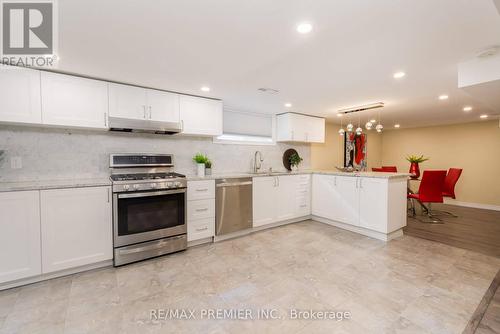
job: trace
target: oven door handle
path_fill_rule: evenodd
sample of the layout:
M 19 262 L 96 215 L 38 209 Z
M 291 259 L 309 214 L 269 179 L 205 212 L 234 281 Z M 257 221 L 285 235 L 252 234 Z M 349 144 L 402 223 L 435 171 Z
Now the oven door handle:
M 184 187 L 183 189 L 173 190 L 160 191 L 150 192 L 130 193 L 122 194 L 118 194 L 118 199 L 125 198 L 133 198 L 146 197 L 159 196 L 173 194 L 181 193 L 185 193 L 186 189 Z

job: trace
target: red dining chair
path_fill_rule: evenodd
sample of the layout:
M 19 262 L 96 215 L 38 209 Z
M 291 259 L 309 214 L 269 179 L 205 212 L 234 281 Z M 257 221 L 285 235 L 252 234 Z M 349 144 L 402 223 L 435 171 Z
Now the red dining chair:
M 397 173 L 397 167 L 395 166 L 382 166 L 382 170 L 385 172 L 392 172 Z
M 383 168 L 372 168 L 372 171 L 375 172 L 384 172 Z
M 417 200 L 425 210 L 427 215 L 432 221 L 422 221 L 420 222 L 435 223 L 443 223 L 433 212 L 431 207 L 432 203 L 443 203 L 443 188 L 446 176 L 446 170 L 434 170 L 436 171 L 425 170 L 423 174 L 418 193 L 411 193 L 407 195 L 412 204 L 412 212 L 415 217 L 415 207 L 414 200 Z M 428 203 L 428 206 L 427 206 L 423 203 Z
M 455 186 L 459 179 L 462 173 L 462 169 L 456 168 L 450 168 L 447 174 L 445 179 L 442 193 L 443 197 L 448 197 L 454 199 L 456 198 L 455 191 Z M 440 213 L 444 213 L 456 218 L 459 216 L 447 211 L 436 210 L 434 214 Z
M 443 193 L 443 197 L 449 197 L 453 199 L 457 198 L 456 197 L 455 192 L 455 187 L 462 173 L 462 169 L 456 168 L 450 168 L 447 175 L 446 176 L 445 180 L 442 195 Z

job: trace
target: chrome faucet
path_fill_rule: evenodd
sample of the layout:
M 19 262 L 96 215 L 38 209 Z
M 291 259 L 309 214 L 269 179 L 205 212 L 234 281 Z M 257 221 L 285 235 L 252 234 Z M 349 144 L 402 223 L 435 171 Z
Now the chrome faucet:
M 254 155 L 254 160 L 253 173 L 258 173 L 258 172 L 262 167 L 263 158 L 262 157 L 262 153 L 260 151 L 256 151 Z M 259 162 L 257 165 L 257 155 L 259 155 Z

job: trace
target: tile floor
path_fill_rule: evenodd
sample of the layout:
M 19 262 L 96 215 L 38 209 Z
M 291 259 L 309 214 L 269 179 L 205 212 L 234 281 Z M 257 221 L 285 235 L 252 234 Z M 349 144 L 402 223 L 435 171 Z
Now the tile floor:
M 500 259 L 426 240 L 407 236 L 386 243 L 316 222 L 308 221 L 260 232 L 228 241 L 192 248 L 184 252 L 119 268 L 107 268 L 0 292 L 0 333 L 236 333 L 461 333 L 500 266 Z M 283 319 L 276 320 L 200 320 L 202 309 L 277 309 Z M 351 312 L 351 320 L 290 320 L 288 312 L 291 308 L 305 310 L 330 310 Z M 197 320 L 150 320 L 151 309 L 191 309 L 196 312 Z

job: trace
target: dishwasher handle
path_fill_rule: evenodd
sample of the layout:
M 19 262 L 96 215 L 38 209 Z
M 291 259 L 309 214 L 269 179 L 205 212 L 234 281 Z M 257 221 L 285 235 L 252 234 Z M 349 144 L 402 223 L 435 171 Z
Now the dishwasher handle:
M 252 181 L 245 181 L 243 182 L 230 182 L 220 183 L 215 186 L 217 187 L 234 187 L 239 186 L 252 185 Z

